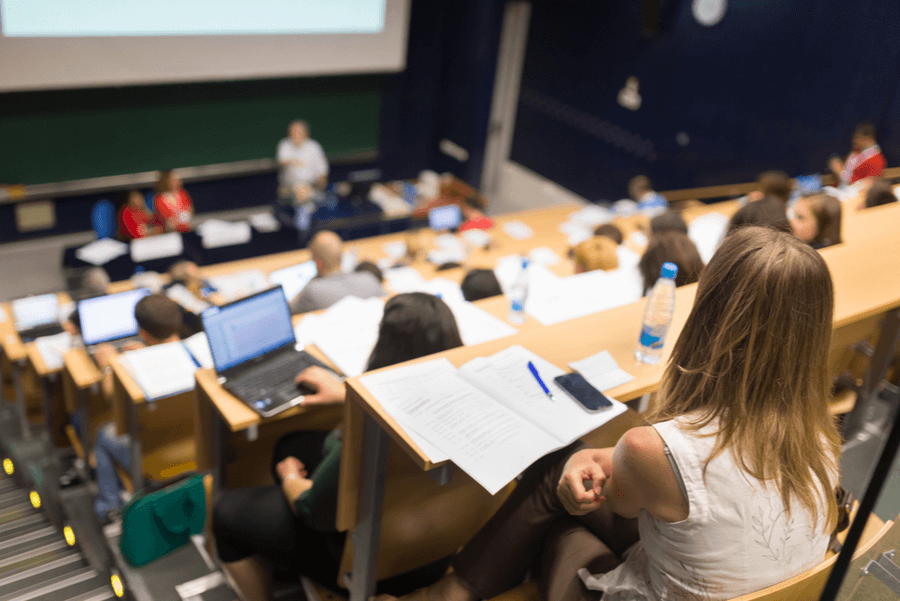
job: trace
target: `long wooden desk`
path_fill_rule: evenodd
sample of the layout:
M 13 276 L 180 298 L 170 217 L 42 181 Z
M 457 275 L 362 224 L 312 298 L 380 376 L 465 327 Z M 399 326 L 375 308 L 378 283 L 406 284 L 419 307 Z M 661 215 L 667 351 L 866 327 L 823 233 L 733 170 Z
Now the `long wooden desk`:
M 338 516 L 338 527 L 355 530 L 356 554 L 351 582 L 351 601 L 362 601 L 372 592 L 375 579 L 384 492 L 383 479 L 387 464 L 389 443 L 398 444 L 422 470 L 433 470 L 440 466 L 433 464 L 356 378 L 348 380 L 348 414 L 346 422 L 346 442 L 342 454 Z M 664 354 L 659 364 L 651 366 L 636 363 L 632 353 L 638 334 L 643 306 L 641 301 L 585 317 L 522 333 L 516 336 L 471 347 L 449 351 L 428 358 L 445 357 L 457 366 L 476 356 L 486 356 L 512 344 L 519 344 L 560 367 L 603 350 L 608 350 L 623 369 L 636 376 L 633 381 L 609 391 L 610 396 L 626 400 L 657 389 L 674 342 L 684 325 L 696 292 L 696 284 L 679 288 L 676 294 L 676 309 Z M 889 311 L 900 312 L 900 254 L 894 237 L 884 235 L 824 249 L 822 254 L 832 274 L 836 290 L 834 320 L 835 330 Z M 894 226 L 900 226 L 900 220 L 894 212 Z M 896 345 L 896 332 L 888 333 Z

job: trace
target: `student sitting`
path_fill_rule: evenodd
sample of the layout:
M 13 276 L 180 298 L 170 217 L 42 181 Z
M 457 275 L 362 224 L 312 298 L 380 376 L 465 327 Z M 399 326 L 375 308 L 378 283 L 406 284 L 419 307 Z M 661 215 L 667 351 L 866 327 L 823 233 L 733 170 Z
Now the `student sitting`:
M 671 231 L 652 236 L 648 245 L 638 264 L 643 283 L 643 295 L 647 294 L 659 278 L 663 263 L 668 262 L 674 263 L 679 269 L 675 280 L 676 286 L 680 286 L 697 282 L 704 268 L 704 264 L 694 243 L 686 234 Z
M 604 236 L 614 241 L 617 245 L 621 245 L 624 239 L 621 230 L 616 226 L 610 223 L 606 223 L 596 227 L 594 231 L 594 236 Z
M 879 178 L 873 181 L 869 189 L 866 194 L 865 199 L 856 207 L 859 209 L 869 208 L 886 204 L 897 202 L 898 198 L 895 194 L 892 185 L 887 180 Z
M 98 429 L 94 452 L 96 463 L 96 478 L 99 491 L 94 504 L 95 513 L 102 523 L 108 520 L 123 507 L 119 493 L 124 489 L 116 471 L 115 462 L 127 469 L 131 469 L 130 438 L 128 434 L 116 435 L 115 424 L 110 423 Z M 134 310 L 140 337 L 146 345 L 150 346 L 180 340 L 179 335 L 182 325 L 182 309 L 173 301 L 160 293 L 143 297 L 137 304 Z M 116 350 L 109 344 L 99 346 L 95 353 L 95 359 L 104 372 L 103 393 L 110 398 L 113 394 L 110 361 L 116 354 Z
M 339 429 L 331 433 L 303 432 L 288 435 L 276 443 L 272 461 L 278 486 L 249 487 L 226 492 L 216 505 L 213 517 L 213 530 L 219 557 L 247 601 L 271 600 L 271 566 L 275 565 L 300 573 L 309 575 L 326 584 L 335 583 L 346 534 L 335 530 L 341 442 Z M 424 293 L 409 293 L 395 296 L 386 302 L 377 342 L 369 358 L 368 369 L 373 370 L 460 346 L 462 342 L 453 313 L 441 299 Z M 306 403 L 343 403 L 345 390 L 342 384 L 324 370 L 314 367 L 298 375 L 298 381 L 307 384 L 318 392 L 306 397 Z
M 815 249 L 819 249 L 841 243 L 841 202 L 832 196 L 820 194 L 800 198 L 794 208 L 794 215 L 790 222 L 794 235 L 800 240 L 809 244 Z
M 771 170 L 760 173 L 757 179 L 758 189 L 745 197 L 750 201 L 762 200 L 767 197 L 781 202 L 787 207 L 793 188 L 793 184 L 790 178 L 784 171 L 776 170 Z
M 188 232 L 191 228 L 191 222 L 194 212 L 193 202 L 188 192 L 184 189 L 180 178 L 174 170 L 163 170 L 156 185 L 156 194 L 154 198 L 154 209 L 163 222 L 167 231 Z
M 610 271 L 618 268 L 617 243 L 605 236 L 596 236 L 578 244 L 575 248 L 573 254 L 576 273 L 598 270 Z
M 119 236 L 127 240 L 141 238 L 155 234 L 160 233 L 164 230 L 162 220 L 151 211 L 147 209 L 143 195 L 137 190 L 132 190 L 120 194 L 120 202 L 121 208 L 118 215 L 119 229 Z
M 688 226 L 680 212 L 670 211 L 652 218 L 650 222 L 650 229 L 652 234 L 659 234 L 665 232 L 678 232 L 688 235 Z
M 842 185 L 852 184 L 867 178 L 879 177 L 886 167 L 886 161 L 876 140 L 877 134 L 875 124 L 864 122 L 857 125 L 852 136 L 852 150 L 844 162 L 837 157 L 832 157 L 829 162 L 829 168 L 839 178 Z
M 765 225 L 786 233 L 792 233 L 791 225 L 786 212 L 786 207 L 777 199 L 767 197 L 761 200 L 751 202 L 737 211 L 730 220 L 727 232 L 731 233 L 734 229 L 747 225 Z
M 653 190 L 651 181 L 647 176 L 639 175 L 630 180 L 628 185 L 629 195 L 633 200 L 637 202 L 637 210 L 643 212 L 656 212 L 668 210 L 668 203 L 664 197 Z
M 536 579 L 543 601 L 694 599 L 721 601 L 741 596 L 798 575 L 822 562 L 839 515 L 833 487 L 838 483 L 839 434 L 827 410 L 827 354 L 831 336 L 834 293 L 831 277 L 823 258 L 793 236 L 767 228 L 746 227 L 729 234 L 701 277 L 693 307 L 675 344 L 660 385 L 660 405 L 648 418 L 649 425 L 627 431 L 614 448 L 587 449 L 579 442 L 543 458 L 527 469 L 502 507 L 454 558 L 452 573 L 433 586 L 403 598 L 412 601 L 470 601 L 492 598 L 522 582 L 530 571 Z
M 316 264 L 318 274 L 291 303 L 291 313 L 295 314 L 324 309 L 334 304 L 345 297 L 350 296 L 361 298 L 380 297 L 386 294 L 377 278 L 370 273 L 364 272 L 343 273 L 341 269 L 342 247 L 342 240 L 336 233 L 326 230 L 318 233 L 313 237 L 309 245 L 312 257 Z
M 370 261 L 361 261 L 353 271 L 360 272 L 366 272 L 371 274 L 377 279 L 379 283 L 383 283 L 384 279 L 383 271 L 374 263 Z
M 501 287 L 493 271 L 488 269 L 473 269 L 468 272 L 461 283 L 461 290 L 465 300 L 471 302 L 482 299 L 502 295 L 503 293 Z

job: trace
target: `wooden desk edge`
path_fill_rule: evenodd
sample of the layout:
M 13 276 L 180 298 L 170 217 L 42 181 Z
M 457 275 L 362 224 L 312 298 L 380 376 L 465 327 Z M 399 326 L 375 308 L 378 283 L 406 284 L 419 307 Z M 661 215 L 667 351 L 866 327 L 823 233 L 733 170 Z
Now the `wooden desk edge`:
M 64 354 L 63 358 L 64 368 L 71 378 L 76 387 L 81 390 L 87 389 L 100 383 L 102 379 L 102 374 L 94 361 L 90 356 L 85 348 L 81 347 L 71 349 Z

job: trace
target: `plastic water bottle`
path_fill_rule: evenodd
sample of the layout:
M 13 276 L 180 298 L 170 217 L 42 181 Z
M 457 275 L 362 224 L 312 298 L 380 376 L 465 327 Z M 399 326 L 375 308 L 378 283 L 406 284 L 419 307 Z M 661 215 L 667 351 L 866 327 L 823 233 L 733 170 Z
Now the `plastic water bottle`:
M 655 364 L 659 362 L 665 342 L 666 336 L 670 327 L 675 305 L 675 278 L 679 267 L 673 263 L 667 262 L 662 265 L 660 277 L 649 294 L 643 317 L 641 332 L 635 354 L 637 360 L 647 364 Z
M 529 260 L 526 258 L 522 258 L 522 268 L 509 290 L 508 294 L 510 301 L 510 309 L 508 318 L 510 322 L 517 325 L 522 325 L 525 321 L 525 304 L 528 293 L 528 268 Z

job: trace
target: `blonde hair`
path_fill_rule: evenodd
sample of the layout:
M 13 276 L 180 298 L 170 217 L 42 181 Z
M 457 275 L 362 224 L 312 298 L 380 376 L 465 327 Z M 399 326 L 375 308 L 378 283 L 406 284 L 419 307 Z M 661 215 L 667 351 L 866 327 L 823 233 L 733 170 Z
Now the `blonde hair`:
M 821 248 L 841 243 L 842 203 L 835 197 L 823 194 L 807 196 L 810 211 L 816 222 L 816 234 L 811 243 Z
M 834 295 L 830 272 L 819 254 L 792 236 L 766 227 L 746 226 L 728 235 L 701 276 L 692 310 L 678 338 L 660 384 L 661 405 L 648 418 L 652 423 L 680 417 L 684 427 L 693 432 L 716 423 L 716 441 L 706 464 L 723 452 L 730 451 L 739 469 L 765 486 L 774 485 L 789 515 L 793 498 L 817 520 L 823 510 L 826 532 L 832 531 L 837 521 L 837 507 L 832 487 L 836 480 L 840 441 L 834 422 L 827 412 L 829 381 L 826 365 L 831 335 Z
M 612 240 L 605 236 L 596 236 L 578 244 L 574 250 L 574 261 L 585 271 L 602 270 L 606 271 L 616 269 L 618 265 L 617 244 Z

